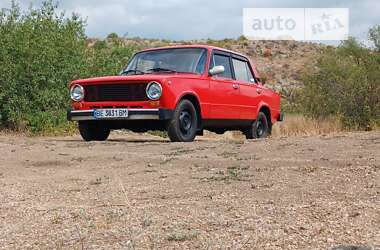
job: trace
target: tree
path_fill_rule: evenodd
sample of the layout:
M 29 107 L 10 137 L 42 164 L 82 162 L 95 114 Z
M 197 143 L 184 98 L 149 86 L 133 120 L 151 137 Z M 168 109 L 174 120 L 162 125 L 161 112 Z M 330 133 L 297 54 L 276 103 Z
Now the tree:
M 373 43 L 375 47 L 377 52 L 380 52 L 380 25 L 378 25 L 370 29 L 369 33 L 369 37 L 370 39 Z

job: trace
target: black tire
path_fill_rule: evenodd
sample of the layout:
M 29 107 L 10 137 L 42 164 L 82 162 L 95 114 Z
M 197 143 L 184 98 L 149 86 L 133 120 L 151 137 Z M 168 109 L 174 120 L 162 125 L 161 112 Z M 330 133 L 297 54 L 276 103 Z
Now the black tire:
M 244 131 L 245 136 L 246 134 L 246 139 L 255 139 L 264 138 L 268 137 L 271 133 L 271 127 L 266 116 L 263 112 L 259 112 L 259 113 L 256 120 L 253 122 L 251 126 Z
M 78 124 L 79 131 L 82 137 L 85 141 L 106 141 L 110 133 L 110 128 L 101 125 L 101 124 L 91 121 L 79 121 Z
M 196 136 L 197 130 L 198 118 L 196 109 L 191 101 L 185 99 L 185 100 L 180 101 L 175 110 L 173 117 L 168 124 L 168 136 L 172 142 L 189 142 L 193 141 Z

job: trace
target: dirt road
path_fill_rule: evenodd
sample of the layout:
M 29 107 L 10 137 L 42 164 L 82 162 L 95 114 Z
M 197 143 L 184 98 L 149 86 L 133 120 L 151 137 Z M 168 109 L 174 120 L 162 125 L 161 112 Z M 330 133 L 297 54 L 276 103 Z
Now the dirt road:
M 256 141 L 217 139 L 202 139 L 190 144 L 170 143 L 166 140 L 155 136 L 120 133 L 112 134 L 110 141 L 85 143 L 79 137 L 31 138 L 12 136 L 0 136 L 0 248 L 15 249 L 61 249 L 138 249 L 153 248 L 186 249 L 190 248 L 229 249 L 328 249 L 343 244 L 380 246 L 380 132 L 354 133 L 309 137 L 280 138 Z

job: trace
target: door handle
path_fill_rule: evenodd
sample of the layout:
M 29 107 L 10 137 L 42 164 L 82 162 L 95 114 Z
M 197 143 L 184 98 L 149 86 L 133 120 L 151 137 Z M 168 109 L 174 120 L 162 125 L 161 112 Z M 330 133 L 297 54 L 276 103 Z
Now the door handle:
M 262 92 L 262 90 L 260 89 L 256 89 L 256 92 L 259 94 L 263 93 Z
M 233 84 L 232 86 L 234 89 L 238 89 L 239 87 L 239 85 L 238 84 Z

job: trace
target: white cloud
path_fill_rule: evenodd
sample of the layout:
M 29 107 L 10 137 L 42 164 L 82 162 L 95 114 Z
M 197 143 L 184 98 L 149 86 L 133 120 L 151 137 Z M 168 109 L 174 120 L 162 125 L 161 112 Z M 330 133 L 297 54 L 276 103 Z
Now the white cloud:
M 59 6 L 68 13 L 75 12 L 80 14 L 88 21 L 87 34 L 92 37 L 103 37 L 112 32 L 116 32 L 120 35 L 127 33 L 131 36 L 137 36 L 155 38 L 184 39 L 215 38 L 236 37 L 242 34 L 242 8 L 247 7 L 308 7 L 331 7 L 350 8 L 351 35 L 358 36 L 364 38 L 368 28 L 376 24 L 380 24 L 380 18 L 378 14 L 380 10 L 380 0 L 364 0 L 360 1 L 354 0 L 341 1 L 319 0 L 306 1 L 302 0 L 237 0 L 233 1 L 227 0 L 212 1 L 208 0 L 112 0 L 61 0 Z M 27 8 L 30 2 L 38 6 L 43 0 L 18 0 L 22 7 Z M 9 7 L 11 0 L 0 0 L 0 8 Z

